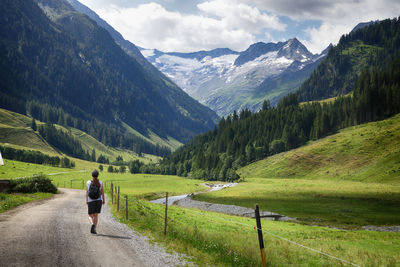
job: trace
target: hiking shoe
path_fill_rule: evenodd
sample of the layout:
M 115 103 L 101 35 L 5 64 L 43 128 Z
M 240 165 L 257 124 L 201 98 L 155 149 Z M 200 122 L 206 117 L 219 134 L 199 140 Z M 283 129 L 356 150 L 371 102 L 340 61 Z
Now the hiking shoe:
M 95 225 L 93 224 L 92 223 L 91 230 L 92 235 L 93 234 L 97 234 L 95 229 Z

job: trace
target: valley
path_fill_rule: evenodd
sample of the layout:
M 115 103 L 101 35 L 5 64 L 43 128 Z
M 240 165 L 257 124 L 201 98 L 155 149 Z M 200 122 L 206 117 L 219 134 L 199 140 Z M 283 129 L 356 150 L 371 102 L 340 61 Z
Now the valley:
M 5 0 L 0 7 L 0 157 L 0 208 L 0 231 L 7 241 L 0 243 L 0 265 L 62 265 L 213 266 L 261 266 L 258 231 L 263 234 L 267 266 L 399 266 L 400 259 L 400 18 L 390 18 L 352 25 L 334 45 L 321 39 L 319 53 L 311 52 L 305 45 L 315 48 L 316 27 L 323 31 L 322 19 L 302 21 L 287 14 L 283 17 L 278 11 L 261 12 L 247 3 L 212 9 L 225 1 L 185 2 L 186 13 L 193 7 L 200 13 L 192 14 L 207 31 L 196 33 L 202 38 L 182 38 L 180 31 L 160 31 L 165 27 L 196 27 L 192 22 L 183 24 L 189 15 L 171 11 L 160 3 L 142 3 L 130 8 L 111 4 L 111 9 L 98 9 L 100 15 L 77 0 Z M 100 218 L 99 235 L 90 235 L 84 196 L 85 185 L 94 169 L 99 170 L 106 196 L 106 203 Z M 201 45 L 209 31 L 216 31 L 213 40 L 224 34 L 216 27 L 235 22 L 224 42 Z M 284 216 L 279 220 L 261 220 L 262 231 L 251 216 L 257 204 L 261 210 Z M 146 36 L 154 41 L 154 46 L 136 46 L 131 40 L 144 42 L 141 34 L 128 34 L 138 29 L 142 18 L 146 18 Z M 136 23 L 125 25 L 123 35 L 108 21 L 113 11 L 121 21 L 128 17 Z M 179 204 L 162 205 L 167 192 L 170 199 L 179 198 Z M 255 19 L 243 29 L 238 26 L 249 18 Z M 198 42 L 199 46 L 183 47 L 189 40 Z M 220 190 L 209 190 L 212 185 L 222 185 Z M 98 248 L 92 250 L 87 242 L 94 242 Z M 160 43 L 156 40 L 163 36 L 167 39 Z M 287 36 L 299 32 L 299 37 Z

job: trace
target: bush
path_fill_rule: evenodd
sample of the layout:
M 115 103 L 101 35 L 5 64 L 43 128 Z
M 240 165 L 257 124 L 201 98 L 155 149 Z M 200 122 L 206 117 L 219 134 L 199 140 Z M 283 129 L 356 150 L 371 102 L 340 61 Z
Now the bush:
M 30 193 L 35 192 L 37 191 L 32 191 L 32 187 L 31 183 L 26 182 L 22 182 L 24 183 L 17 184 L 13 189 L 14 192 L 25 193 Z
M 50 179 L 45 176 L 44 174 L 40 174 L 40 175 L 34 177 L 28 178 L 19 179 L 10 181 L 10 187 L 9 191 L 12 192 L 27 193 L 44 192 L 53 193 L 57 193 L 57 188 L 52 184 Z

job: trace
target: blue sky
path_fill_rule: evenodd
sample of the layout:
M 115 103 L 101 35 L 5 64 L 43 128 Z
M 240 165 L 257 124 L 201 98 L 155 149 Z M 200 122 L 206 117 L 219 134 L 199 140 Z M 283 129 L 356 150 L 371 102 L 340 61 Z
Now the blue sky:
M 396 0 L 243 0 L 157 0 L 150 1 L 140 0 L 79 0 L 98 14 L 118 31 L 127 39 L 137 45 L 146 48 L 154 48 L 168 52 L 189 52 L 227 47 L 237 51 L 242 51 L 255 42 L 273 42 L 284 41 L 290 38 L 297 37 L 312 53 L 319 53 L 331 43 L 336 44 L 342 34 L 347 33 L 360 22 L 396 17 L 400 15 L 400 1 Z

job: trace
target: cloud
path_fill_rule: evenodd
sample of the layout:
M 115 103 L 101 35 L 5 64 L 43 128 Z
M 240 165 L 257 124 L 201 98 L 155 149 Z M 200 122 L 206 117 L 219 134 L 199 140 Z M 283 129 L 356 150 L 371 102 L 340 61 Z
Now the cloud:
M 213 1 L 208 1 L 201 3 L 197 5 L 200 10 L 208 14 L 214 15 L 222 19 L 222 21 L 227 27 L 232 28 L 240 28 L 252 32 L 259 31 L 263 29 L 271 29 L 281 31 L 285 30 L 286 25 L 280 22 L 278 17 L 272 14 L 268 14 L 265 12 L 261 12 L 258 8 L 233 0 L 229 1 L 223 0 L 215 0 Z
M 232 6 L 232 1 L 224 0 L 213 0 L 204 2 L 196 5 L 200 12 L 199 14 L 185 14 L 175 11 L 168 11 L 162 5 L 153 2 L 140 5 L 133 8 L 124 8 L 112 4 L 96 10 L 99 15 L 115 28 L 127 39 L 140 46 L 147 48 L 156 48 L 165 51 L 180 51 L 185 52 L 226 47 L 240 51 L 245 49 L 255 41 L 255 35 L 259 33 L 264 29 L 270 29 L 278 31 L 284 30 L 286 25 L 280 22 L 278 16 L 262 12 L 257 8 L 241 3 Z
M 323 22 L 319 27 L 309 27 L 304 30 L 307 38 L 302 40 L 310 50 L 315 53 L 319 52 L 325 48 L 331 43 L 336 44 L 342 35 L 351 31 L 358 23 L 385 19 L 395 17 L 399 15 L 400 5 L 400 1 L 394 0 L 338 0 L 334 1 L 328 0 L 299 0 L 295 1 L 287 0 L 248 0 L 253 4 L 262 9 L 272 10 L 278 14 L 286 16 L 294 20 L 302 21 L 311 20 L 315 20 Z

